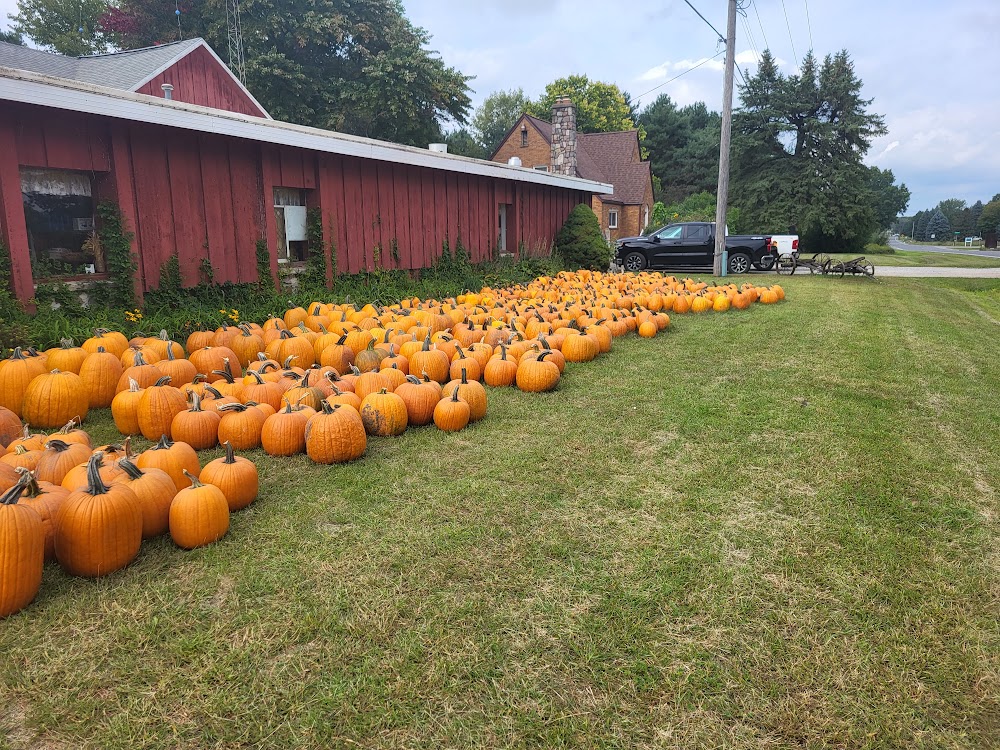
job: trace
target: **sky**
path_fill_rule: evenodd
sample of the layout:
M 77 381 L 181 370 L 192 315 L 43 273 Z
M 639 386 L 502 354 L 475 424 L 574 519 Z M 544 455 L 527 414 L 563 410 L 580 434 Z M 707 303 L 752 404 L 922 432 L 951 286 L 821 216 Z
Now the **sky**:
M 794 73 L 801 58 L 811 47 L 819 57 L 847 48 L 864 85 L 863 96 L 873 99 L 871 110 L 884 115 L 889 133 L 873 142 L 867 162 L 892 171 L 913 192 L 908 212 L 930 207 L 947 198 L 987 201 L 1000 190 L 1000 0 L 754 0 L 737 23 L 737 63 L 751 72 L 760 51 L 769 47 L 786 74 Z M 448 64 L 473 77 L 473 105 L 478 105 L 493 90 L 519 88 L 535 98 L 551 80 L 575 73 L 618 84 L 643 106 L 665 92 L 681 105 L 703 100 L 713 109 L 721 109 L 723 56 L 715 34 L 683 0 L 652 0 L 627 4 L 594 0 L 402 0 L 409 18 L 432 35 L 431 45 Z M 690 0 L 714 27 L 724 33 L 727 7 L 725 0 Z M 17 0 L 0 0 L 0 26 L 15 8 Z

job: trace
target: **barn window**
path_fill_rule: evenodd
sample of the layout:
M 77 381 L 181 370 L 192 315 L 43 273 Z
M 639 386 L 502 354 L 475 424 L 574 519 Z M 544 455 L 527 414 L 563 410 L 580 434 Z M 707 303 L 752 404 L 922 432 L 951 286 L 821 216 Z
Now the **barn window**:
M 33 275 L 38 278 L 99 273 L 105 273 L 104 257 L 95 233 L 92 180 L 89 173 L 63 170 L 21 169 L 20 173 L 22 194 Z
M 307 224 L 306 191 L 294 188 L 275 187 L 273 192 L 278 244 L 278 262 L 297 262 L 306 260 L 307 248 Z

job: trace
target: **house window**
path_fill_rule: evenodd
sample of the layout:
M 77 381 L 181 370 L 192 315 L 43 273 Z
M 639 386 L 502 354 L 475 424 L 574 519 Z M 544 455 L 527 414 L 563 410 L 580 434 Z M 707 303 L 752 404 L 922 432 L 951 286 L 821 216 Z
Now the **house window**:
M 522 125 L 521 134 L 521 147 L 528 147 L 528 133 L 526 127 Z
M 548 172 L 549 170 L 549 166 L 547 165 L 536 165 L 535 164 L 534 169 L 538 171 Z
M 648 228 L 650 218 L 649 207 L 648 205 L 644 205 L 643 208 L 644 215 L 643 226 Z
M 278 245 L 278 262 L 297 262 L 306 260 L 307 240 L 306 196 L 304 190 L 282 187 L 275 187 L 273 193 Z
M 618 229 L 618 210 L 610 210 L 608 217 L 608 229 Z
M 32 169 L 20 169 L 22 195 L 33 275 L 37 278 L 106 272 L 104 257 L 95 233 L 92 181 L 89 173 L 64 170 Z

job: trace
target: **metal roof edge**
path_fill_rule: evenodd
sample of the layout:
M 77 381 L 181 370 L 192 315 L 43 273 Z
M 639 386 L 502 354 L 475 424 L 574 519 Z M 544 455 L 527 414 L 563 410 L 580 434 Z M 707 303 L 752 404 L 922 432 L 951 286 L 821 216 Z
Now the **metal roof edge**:
M 423 167 L 602 194 L 613 194 L 613 185 L 450 154 L 443 154 L 408 146 L 221 110 L 140 94 L 122 91 L 16 69 L 0 67 L 0 99 L 145 123 L 242 138 L 259 142 Z

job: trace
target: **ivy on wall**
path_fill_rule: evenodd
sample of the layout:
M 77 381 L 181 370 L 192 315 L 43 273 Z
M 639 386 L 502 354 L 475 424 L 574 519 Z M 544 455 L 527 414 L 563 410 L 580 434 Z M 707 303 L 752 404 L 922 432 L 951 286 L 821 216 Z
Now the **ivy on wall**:
M 270 256 L 266 240 L 262 238 L 257 240 L 256 247 L 256 258 L 258 277 L 258 288 L 264 292 L 275 292 L 274 280 L 271 273 Z
M 111 201 L 102 201 L 96 209 L 100 220 L 100 227 L 98 231 L 98 239 L 104 251 L 109 283 L 106 292 L 106 301 L 109 306 L 130 310 L 135 304 L 135 277 L 137 270 L 137 265 L 131 250 L 131 246 L 134 234 L 126 229 L 124 219 L 118 206 Z

